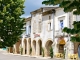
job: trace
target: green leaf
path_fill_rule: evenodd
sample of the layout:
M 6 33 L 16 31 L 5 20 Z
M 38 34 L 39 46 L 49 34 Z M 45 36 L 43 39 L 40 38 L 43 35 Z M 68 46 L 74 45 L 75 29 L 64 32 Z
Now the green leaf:
M 23 22 L 25 22 L 23 18 L 20 18 L 20 16 L 24 13 L 23 8 L 24 10 L 24 1 L 22 0 L 7 0 L 9 1 L 5 0 L 0 0 L 0 18 L 1 16 L 0 21 L 0 36 L 2 40 L 3 38 L 3 42 L 1 42 L 2 46 L 1 44 L 0 46 L 6 47 L 7 45 L 8 47 L 12 46 L 18 41 L 20 37 L 19 37 L 23 32 L 23 30 L 21 30 L 23 27 L 25 23 Z M 13 7 L 14 7 L 14 8 L 13 9 Z M 16 28 L 16 26 L 17 26 L 17 27 Z
M 58 3 L 60 7 L 63 8 L 64 8 L 64 12 L 71 12 L 72 11 L 74 12 L 73 13 L 73 14 L 78 15 L 80 15 L 80 0 L 45 0 L 41 3 L 47 5 L 58 5 Z M 77 9 L 75 10 L 77 11 L 73 11 L 74 10 Z

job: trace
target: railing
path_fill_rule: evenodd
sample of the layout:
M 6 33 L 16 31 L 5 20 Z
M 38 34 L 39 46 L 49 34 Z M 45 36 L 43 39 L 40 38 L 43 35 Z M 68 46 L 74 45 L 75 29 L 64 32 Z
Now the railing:
M 64 33 L 60 31 L 62 30 L 56 30 L 55 33 L 55 37 L 58 37 L 62 35 Z
M 25 38 L 31 37 L 31 35 L 29 34 L 25 36 L 27 37 Z
M 58 37 L 63 36 L 67 36 L 67 33 L 62 32 L 62 30 L 56 30 L 55 33 L 55 35 L 53 36 Z

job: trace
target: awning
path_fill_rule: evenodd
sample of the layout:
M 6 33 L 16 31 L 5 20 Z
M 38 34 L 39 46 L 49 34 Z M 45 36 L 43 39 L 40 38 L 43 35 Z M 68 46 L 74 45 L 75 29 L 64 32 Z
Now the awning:
M 65 44 L 65 40 L 64 39 L 60 39 L 62 40 L 59 40 L 59 44 Z

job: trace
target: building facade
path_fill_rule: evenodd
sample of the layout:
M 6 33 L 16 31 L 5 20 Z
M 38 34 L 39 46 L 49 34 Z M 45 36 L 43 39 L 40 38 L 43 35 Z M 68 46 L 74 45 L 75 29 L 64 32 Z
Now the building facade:
M 62 32 L 62 31 L 64 27 L 73 28 L 72 23 L 73 25 L 73 21 L 80 21 L 79 18 L 80 20 L 80 16 L 76 16 L 72 14 L 74 13 L 71 12 L 67 13 L 64 12 L 62 8 L 56 7 L 43 7 L 41 8 L 31 12 L 31 17 L 30 17 L 26 19 L 26 32 L 22 35 L 22 39 L 19 41 L 21 42 L 15 43 L 19 45 L 16 45 L 17 47 L 14 46 L 14 49 L 19 52 L 19 48 L 21 45 L 22 51 L 22 53 L 25 54 L 33 56 L 43 56 L 43 53 L 45 57 L 50 57 L 50 49 L 52 46 L 53 50 L 53 54 L 54 52 L 53 56 L 59 58 L 63 58 L 65 56 L 66 59 L 75 58 L 77 58 L 77 54 L 79 53 L 78 50 L 80 43 L 78 42 L 74 42 L 74 43 L 70 41 L 70 35 L 66 33 Z

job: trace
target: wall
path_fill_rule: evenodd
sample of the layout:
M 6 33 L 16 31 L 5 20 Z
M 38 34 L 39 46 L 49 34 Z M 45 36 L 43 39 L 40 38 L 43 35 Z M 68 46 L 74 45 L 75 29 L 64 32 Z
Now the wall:
M 53 21 L 54 17 L 53 19 L 53 14 L 49 14 L 42 17 L 43 20 L 42 21 L 42 38 L 44 45 L 43 45 L 44 47 L 46 43 L 49 39 L 53 41 Z M 49 31 L 49 25 L 48 25 L 51 21 L 51 29 Z M 51 19 L 49 21 L 49 16 L 51 16 Z

